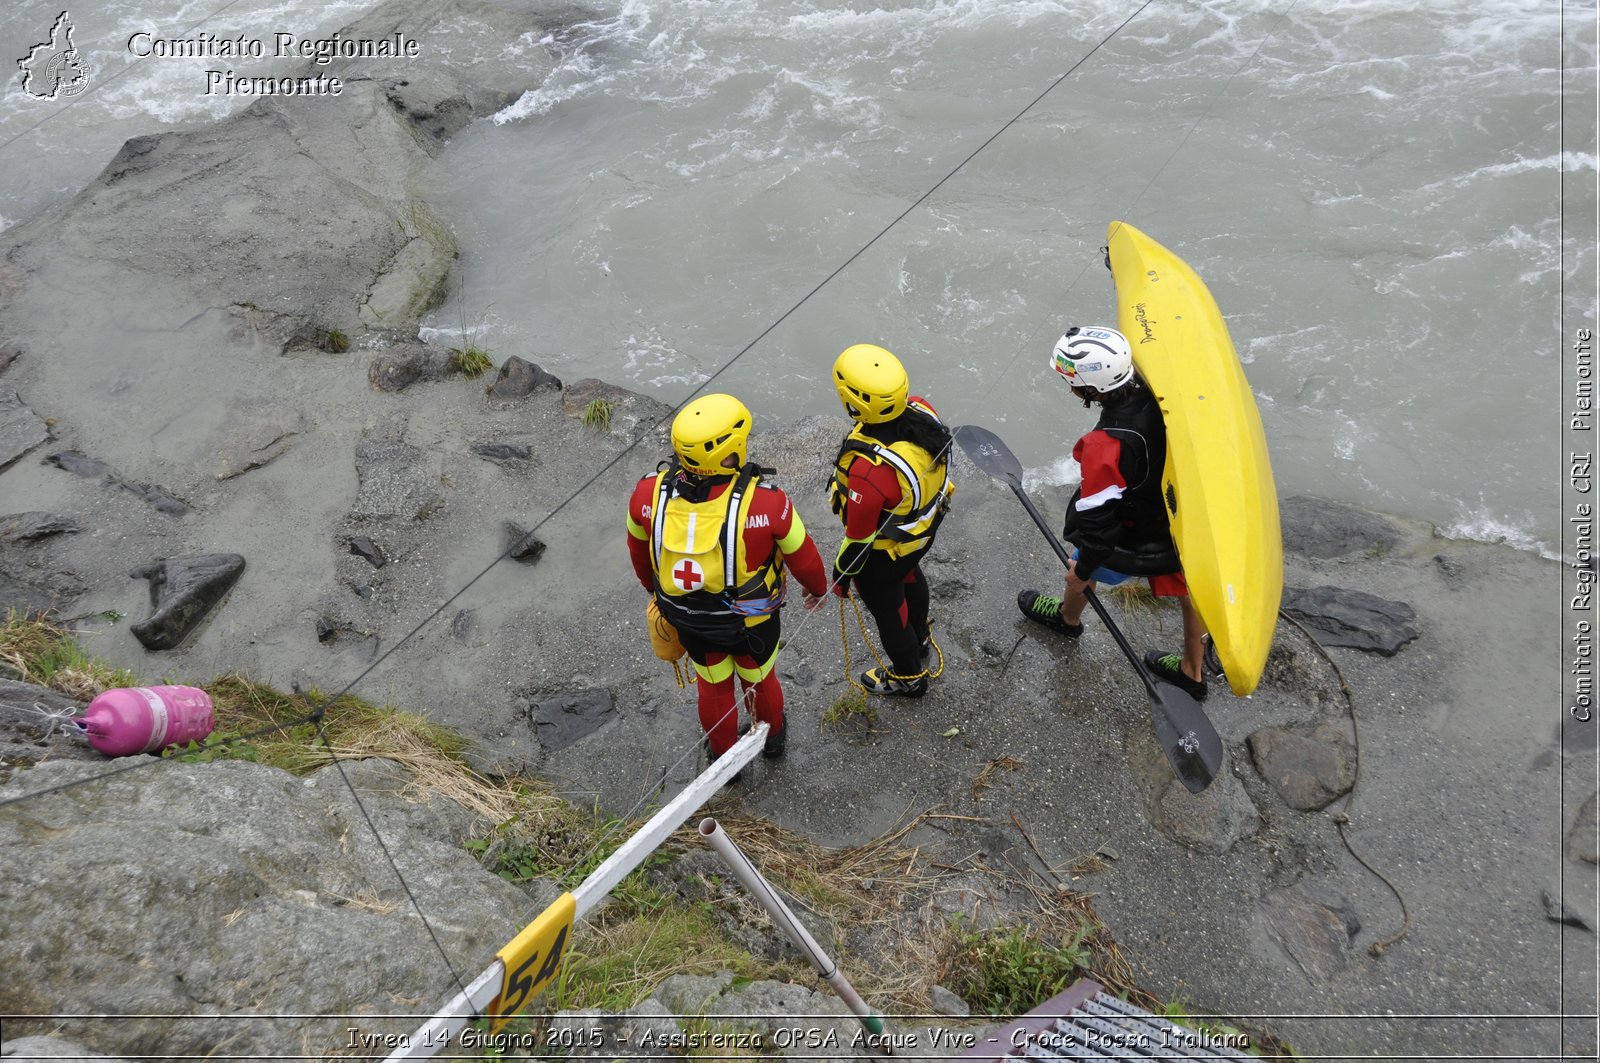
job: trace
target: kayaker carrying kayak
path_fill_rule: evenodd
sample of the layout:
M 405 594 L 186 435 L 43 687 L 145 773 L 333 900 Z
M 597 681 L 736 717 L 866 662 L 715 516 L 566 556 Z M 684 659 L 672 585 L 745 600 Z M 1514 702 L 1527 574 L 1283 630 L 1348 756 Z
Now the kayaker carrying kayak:
M 1149 652 L 1144 659 L 1152 674 L 1203 701 L 1208 692 L 1204 676 L 1205 625 L 1191 602 L 1171 533 L 1160 485 L 1166 458 L 1166 431 L 1155 397 L 1138 376 L 1127 339 L 1116 329 L 1097 326 L 1071 328 L 1057 341 L 1050 364 L 1087 408 L 1100 404 L 1099 423 L 1075 443 L 1073 456 L 1081 468 L 1081 483 L 1069 502 L 1062 538 L 1076 546 L 1061 598 L 1023 589 L 1017 601 L 1025 617 L 1072 638 L 1081 636 L 1086 587 L 1118 585 L 1135 576 L 1145 576 L 1155 596 L 1177 598 L 1183 613 L 1182 653 Z

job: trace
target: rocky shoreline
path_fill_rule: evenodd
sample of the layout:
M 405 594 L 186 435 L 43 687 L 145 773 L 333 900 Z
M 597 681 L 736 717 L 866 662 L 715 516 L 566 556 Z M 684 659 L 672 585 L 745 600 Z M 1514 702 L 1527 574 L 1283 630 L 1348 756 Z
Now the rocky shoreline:
M 494 351 L 498 375 L 476 383 L 453 371 L 453 352 L 416 341 L 416 320 L 443 295 L 458 250 L 448 224 L 408 189 L 408 177 L 463 127 L 538 85 L 553 64 L 540 42 L 584 13 L 542 5 L 393 0 L 359 23 L 360 35 L 448 36 L 452 65 L 334 63 L 347 88 L 339 99 L 264 99 L 215 127 L 134 140 L 73 200 L 0 236 L 0 604 L 78 617 L 91 652 L 145 676 L 204 678 L 237 669 L 278 685 L 342 689 L 426 713 L 473 740 L 472 764 L 485 775 L 540 774 L 577 802 L 626 813 L 699 769 L 690 697 L 651 654 L 620 528 L 627 488 L 665 453 L 665 403 L 593 380 L 561 382 L 538 369 L 539 351 Z M 958 499 L 928 568 L 945 671 L 927 700 L 876 706 L 877 721 L 820 726 L 846 675 L 865 659 L 854 619 L 789 610 L 781 669 L 795 723 L 786 761 L 758 767 L 732 797 L 746 810 L 829 845 L 862 844 L 933 808 L 907 842 L 952 870 L 962 912 L 1016 909 L 985 871 L 1000 869 L 1088 891 L 1146 988 L 1206 1012 L 1249 1017 L 1313 1054 L 1593 1052 L 1594 1028 L 1536 1017 L 1587 1008 L 1578 988 L 1595 982 L 1594 881 L 1594 730 L 1562 724 L 1559 565 L 1503 547 L 1442 539 L 1416 523 L 1304 498 L 1284 501 L 1288 609 L 1328 650 L 1286 621 L 1260 692 L 1206 704 L 1229 748 L 1223 778 L 1197 798 L 1177 787 L 1150 737 L 1142 690 L 1102 630 L 1073 645 L 1026 628 L 1014 611 L 1016 589 L 1058 583 L 1054 559 L 1008 494 L 957 458 Z M 340 810 L 339 785 L 233 764 L 174 766 L 0 809 L 9 947 L 0 960 L 0 1013 L 365 1012 L 376 998 L 429 1007 L 442 976 L 415 920 L 315 901 L 391 889 L 370 833 Z M 451 911 L 448 948 L 471 973 L 530 915 L 527 896 L 483 871 L 459 845 L 469 826 L 459 809 L 408 804 L 376 764 L 363 790 L 383 794 L 385 844 L 407 853 L 425 911 Z M 821 491 L 843 418 L 780 422 L 760 410 L 752 456 L 774 466 L 826 551 L 835 540 Z M 212 1028 L 146 1020 L 65 1030 L 98 1052 L 296 1051 L 306 1028 L 262 1023 L 226 1047 L 206 1043 Z M 40 760 L 37 735 L 12 735 L 0 800 L 96 769 L 80 757 Z M 1130 606 L 1123 628 L 1140 648 L 1176 641 L 1176 616 Z M 371 981 L 349 980 L 335 961 L 376 941 L 395 961 Z M 273 915 L 246 938 L 224 924 L 255 892 Z M 33 690 L 5 689 L 4 705 L 57 704 Z M 200 994 L 194 977 L 258 994 Z M 1523 1017 L 1437 1021 L 1406 1016 L 1487 1013 Z M 340 995 L 310 996 L 303 983 L 325 978 Z M 69 930 L 116 945 L 84 951 Z M 191 895 L 182 913 L 159 902 L 174 891 Z M 78 900 L 107 899 L 103 918 Z

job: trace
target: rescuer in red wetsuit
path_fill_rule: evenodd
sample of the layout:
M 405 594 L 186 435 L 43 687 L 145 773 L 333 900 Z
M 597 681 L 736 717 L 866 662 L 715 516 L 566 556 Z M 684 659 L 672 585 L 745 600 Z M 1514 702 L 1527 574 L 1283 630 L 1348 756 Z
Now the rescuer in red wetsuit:
M 1030 589 L 1018 593 L 1018 604 L 1026 617 L 1076 639 L 1082 633 L 1081 616 L 1088 602 L 1084 590 L 1100 583 L 1113 587 L 1135 576 L 1145 576 L 1155 596 L 1177 598 L 1182 609 L 1184 640 L 1182 653 L 1149 652 L 1144 661 L 1153 674 L 1201 700 L 1208 694 L 1203 671 L 1205 626 L 1191 602 L 1171 534 L 1160 485 L 1166 454 L 1166 431 L 1156 399 L 1137 375 L 1127 339 L 1114 328 L 1072 328 L 1056 342 L 1051 364 L 1087 407 L 1099 403 L 1102 411 L 1097 425 L 1077 442 L 1072 452 L 1081 469 L 1081 485 L 1070 501 L 1062 537 L 1077 547 L 1066 577 L 1064 597 L 1046 596 Z
M 929 591 L 919 563 L 932 544 L 954 490 L 948 474 L 950 434 L 927 401 L 910 395 L 906 370 L 890 351 L 872 344 L 857 344 L 845 350 L 834 363 L 834 384 L 846 409 L 856 424 L 840 448 L 829 490 L 833 509 L 844 523 L 844 538 L 835 561 L 833 589 L 842 598 L 851 584 L 874 617 L 890 666 L 863 672 L 859 683 L 872 694 L 921 698 L 926 691 L 932 646 L 929 624 Z
M 738 677 L 758 719 L 770 726 L 762 754 L 770 759 L 783 756 L 786 740 L 783 691 L 774 670 L 788 567 L 800 579 L 808 609 L 821 606 L 828 582 L 822 559 L 786 493 L 760 480 L 772 472 L 745 461 L 752 416 L 736 397 L 705 395 L 686 406 L 673 421 L 671 436 L 675 455 L 662 471 L 639 480 L 629 501 L 627 520 L 629 556 L 640 584 L 652 593 L 663 617 L 674 625 L 699 677 L 698 712 L 711 760 L 723 755 L 738 739 L 738 715 L 734 701 L 734 675 Z

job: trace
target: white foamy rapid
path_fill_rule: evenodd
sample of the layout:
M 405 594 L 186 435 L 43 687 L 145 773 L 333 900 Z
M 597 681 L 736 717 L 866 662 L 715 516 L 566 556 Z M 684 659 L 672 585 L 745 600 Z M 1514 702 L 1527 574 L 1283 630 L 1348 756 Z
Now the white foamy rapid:
M 280 75 L 304 65 L 305 59 L 273 57 L 273 34 L 284 31 L 302 38 L 328 34 L 376 5 L 377 0 L 175 0 L 95 0 L 67 5 L 74 44 L 89 66 L 88 89 L 76 96 L 41 101 L 24 93 L 15 62 L 33 45 L 47 40 L 63 8 L 62 0 L 17 0 L 0 12 L 0 39 L 11 45 L 5 59 L 12 74 L 0 99 L 0 214 L 17 221 L 70 196 L 95 175 L 128 138 L 219 119 L 250 103 L 254 97 L 207 92 L 207 69 L 230 70 L 240 76 Z M 132 54 L 129 40 L 142 32 L 158 39 L 193 39 L 202 33 L 223 38 L 243 37 L 264 42 L 262 59 Z M 143 40 L 136 48 L 152 51 Z
M 1262 0 L 1140 5 L 1138 0 L 725 0 L 598 0 L 592 17 L 549 40 L 565 59 L 545 85 L 462 135 L 426 178 L 424 190 L 456 225 L 463 249 L 459 294 L 428 321 L 443 336 L 469 330 L 497 356 L 529 356 L 563 377 L 605 376 L 675 403 L 701 383 L 742 395 L 762 419 L 835 409 L 825 371 L 843 345 L 873 339 L 897 351 L 946 418 L 999 430 L 1041 484 L 1074 479 L 1064 455 L 1090 420 L 1044 368 L 1051 342 L 1066 325 L 1109 321 L 1113 290 L 1098 255 L 1109 220 L 1125 218 L 1186 257 L 1216 294 L 1260 403 L 1281 493 L 1325 495 L 1431 520 L 1450 533 L 1547 551 L 1559 540 L 1561 315 L 1593 314 L 1595 32 L 1544 0 L 1362 0 L 1334 5 Z M 7 149 L 0 171 L 0 216 L 18 219 L 83 183 L 126 135 L 212 116 L 179 67 L 140 69 Z M 116 36 L 160 18 L 176 26 L 204 9 L 170 1 L 162 8 L 114 3 L 72 10 L 95 63 L 116 70 Z M 234 25 L 303 19 L 307 32 L 348 21 L 360 4 L 279 7 L 245 1 L 222 17 Z M 25 38 L 46 30 L 56 11 L 28 1 L 2 17 Z M 12 92 L 0 113 L 0 139 L 36 118 Z M 1069 77 L 946 181 L 945 177 L 1069 69 Z

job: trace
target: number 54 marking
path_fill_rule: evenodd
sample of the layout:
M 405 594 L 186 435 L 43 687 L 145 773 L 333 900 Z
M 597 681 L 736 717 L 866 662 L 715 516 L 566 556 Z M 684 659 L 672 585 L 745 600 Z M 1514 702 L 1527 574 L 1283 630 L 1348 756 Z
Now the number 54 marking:
M 497 1032 L 559 973 L 576 910 L 575 898 L 570 892 L 563 894 L 497 953 L 505 971 L 501 991 L 490 1004 L 488 1012 L 491 1032 Z

